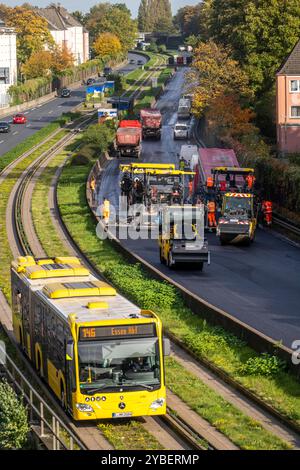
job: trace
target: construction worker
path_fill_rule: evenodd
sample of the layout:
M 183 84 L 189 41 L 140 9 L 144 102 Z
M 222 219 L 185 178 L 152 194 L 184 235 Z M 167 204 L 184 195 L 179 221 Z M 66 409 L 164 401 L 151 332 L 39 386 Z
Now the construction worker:
M 193 181 L 191 178 L 188 184 L 189 197 L 191 198 L 193 194 Z
M 264 200 L 262 203 L 262 209 L 264 220 L 267 226 L 271 226 L 272 222 L 272 217 L 273 207 L 272 202 L 268 200 Z
M 90 187 L 92 198 L 92 203 L 94 204 L 96 197 L 95 199 L 96 193 L 96 181 L 94 177 L 93 176 L 90 182 Z
M 210 229 L 211 230 L 217 226 L 216 217 L 216 204 L 213 200 L 209 201 L 207 205 L 208 217 L 208 225 Z
M 206 184 L 207 188 L 213 188 L 214 186 L 214 182 L 213 177 L 208 177 L 207 180 Z
M 247 188 L 251 191 L 254 187 L 255 181 L 256 179 L 254 175 L 252 174 L 248 174 L 246 177 L 245 182 L 246 180 Z
M 110 215 L 110 201 L 106 198 L 104 198 L 102 208 L 102 217 L 106 225 L 108 224 Z
M 179 167 L 180 171 L 184 171 L 186 166 L 186 162 L 184 158 L 182 156 L 179 161 Z

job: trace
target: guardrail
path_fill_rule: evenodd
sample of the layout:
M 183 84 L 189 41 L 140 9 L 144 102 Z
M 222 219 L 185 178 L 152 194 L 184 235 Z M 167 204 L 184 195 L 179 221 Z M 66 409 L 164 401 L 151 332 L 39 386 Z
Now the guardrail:
M 1 368 L 7 378 L 9 383 L 20 397 L 26 404 L 28 408 L 28 412 L 29 422 L 32 430 L 48 449 L 55 450 L 87 450 L 85 446 L 65 424 L 34 388 L 2 346 L 0 343 L 1 364 Z

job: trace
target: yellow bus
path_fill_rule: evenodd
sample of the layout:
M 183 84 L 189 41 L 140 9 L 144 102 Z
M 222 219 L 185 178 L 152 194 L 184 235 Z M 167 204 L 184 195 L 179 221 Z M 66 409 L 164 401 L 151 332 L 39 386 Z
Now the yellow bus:
M 75 420 L 90 420 L 112 418 L 133 417 L 147 415 L 161 415 L 166 413 L 166 395 L 163 356 L 169 353 L 169 340 L 163 340 L 161 320 L 152 312 L 141 310 L 116 292 L 113 287 L 97 278 L 86 269 L 77 258 L 36 259 L 26 256 L 12 262 L 11 271 L 13 322 L 14 334 L 23 351 L 33 363 L 41 377 L 47 382 L 64 407 Z

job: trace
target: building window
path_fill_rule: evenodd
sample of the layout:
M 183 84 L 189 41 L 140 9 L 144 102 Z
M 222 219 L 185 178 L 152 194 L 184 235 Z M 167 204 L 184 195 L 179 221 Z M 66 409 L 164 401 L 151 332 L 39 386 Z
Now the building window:
M 9 78 L 9 68 L 7 67 L 3 68 L 0 68 L 0 84 L 4 84 L 6 85 L 10 83 Z
M 300 106 L 292 106 L 291 109 L 291 117 L 294 118 L 300 118 Z
M 300 80 L 291 80 L 290 83 L 290 91 L 293 92 L 291 93 L 300 92 Z

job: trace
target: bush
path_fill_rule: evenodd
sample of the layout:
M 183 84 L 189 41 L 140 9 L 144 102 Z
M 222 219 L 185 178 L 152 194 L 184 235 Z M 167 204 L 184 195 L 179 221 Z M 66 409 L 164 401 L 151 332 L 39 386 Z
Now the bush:
M 97 124 L 89 126 L 87 130 L 82 137 L 82 141 L 87 144 L 95 148 L 99 151 L 99 154 L 107 151 L 114 138 L 116 130 L 115 131 L 114 123 L 108 121 L 101 124 Z
M 24 84 L 14 85 L 10 86 L 8 92 L 11 98 L 11 106 L 17 105 L 29 101 L 36 99 L 47 94 L 51 92 L 51 78 L 45 77 L 43 78 L 38 78 L 27 80 Z
M 249 358 L 240 368 L 239 371 L 242 375 L 251 375 L 272 376 L 276 375 L 286 367 L 286 365 L 284 361 L 275 356 L 272 356 L 264 352 L 261 356 Z
M 21 449 L 26 443 L 28 438 L 29 428 L 27 415 L 27 411 L 25 407 L 17 396 L 13 389 L 9 385 L 7 382 L 0 382 L 0 449 Z

